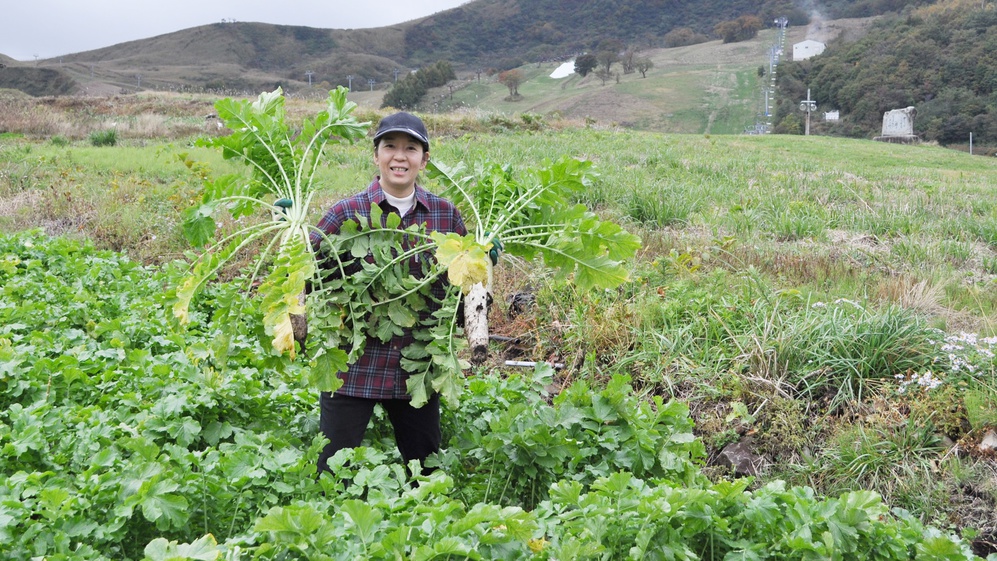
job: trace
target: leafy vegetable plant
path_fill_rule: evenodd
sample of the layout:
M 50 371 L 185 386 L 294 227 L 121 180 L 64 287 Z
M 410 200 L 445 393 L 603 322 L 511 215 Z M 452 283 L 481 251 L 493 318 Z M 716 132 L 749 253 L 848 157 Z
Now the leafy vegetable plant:
M 502 252 L 529 260 L 542 257 L 545 263 L 570 275 L 581 289 L 614 287 L 628 278 L 622 263 L 639 249 L 640 239 L 611 222 L 604 221 L 581 205 L 570 204 L 571 195 L 590 186 L 592 163 L 565 157 L 539 170 L 528 170 L 517 177 L 511 167 L 485 163 L 474 175 L 462 168 L 430 164 L 428 177 L 440 181 L 447 196 L 459 206 L 472 231 L 468 236 L 427 232 L 423 224 L 400 230 L 400 216 L 374 208 L 344 225 L 338 234 L 328 237 L 306 222 L 315 188 L 313 178 L 327 144 L 356 141 L 367 128 L 349 115 L 356 105 L 346 101 L 344 88 L 331 92 L 327 109 L 303 125 L 298 135 L 287 121 L 280 90 L 260 96 L 256 102 L 221 101 L 218 105 L 219 118 L 235 132 L 230 136 L 202 141 L 203 145 L 222 148 L 225 157 L 243 160 L 252 169 L 249 180 L 235 173 L 206 181 L 203 202 L 188 213 L 184 231 L 196 245 L 206 244 L 216 229 L 213 215 L 224 207 L 237 219 L 261 208 L 273 211 L 274 218 L 246 226 L 223 238 L 197 258 L 191 273 L 177 290 L 174 314 L 185 322 L 193 295 L 228 260 L 252 244 L 264 242 L 250 279 L 263 278 L 257 289 L 265 332 L 276 350 L 296 358 L 295 321 L 307 311 L 303 291 L 309 286 L 307 354 L 310 358 L 310 382 L 321 390 L 333 390 L 341 383 L 336 375 L 361 356 L 369 335 L 385 341 L 410 329 L 416 342 L 404 349 L 402 366 L 410 373 L 407 389 L 418 407 L 435 391 L 453 404 L 459 398 L 461 371 L 469 366 L 460 354 L 466 347 L 458 315 L 461 298 L 465 298 L 466 325 L 475 360 L 481 361 L 487 350 L 487 301 L 492 267 Z M 451 288 L 442 291 L 437 279 L 446 271 Z M 309 242 L 313 233 L 323 241 L 318 249 Z
M 439 180 L 445 187 L 445 195 L 455 202 L 474 228 L 468 236 L 459 240 L 455 234 L 434 236 L 441 249 L 438 253 L 441 262 L 450 265 L 448 278 L 470 296 L 466 305 L 468 340 L 477 361 L 482 360 L 487 348 L 487 295 L 490 291 L 491 266 L 496 263 L 499 251 L 529 260 L 542 256 L 545 264 L 572 276 L 579 289 L 612 288 L 627 280 L 628 275 L 622 263 L 640 248 L 640 239 L 614 223 L 601 220 L 583 205 L 570 203 L 570 195 L 591 187 L 591 162 L 564 157 L 542 169 L 529 171 L 520 178 L 514 176 L 511 166 L 485 165 L 476 174 L 468 174 L 462 166 L 448 167 L 431 162 L 427 167 L 429 177 Z

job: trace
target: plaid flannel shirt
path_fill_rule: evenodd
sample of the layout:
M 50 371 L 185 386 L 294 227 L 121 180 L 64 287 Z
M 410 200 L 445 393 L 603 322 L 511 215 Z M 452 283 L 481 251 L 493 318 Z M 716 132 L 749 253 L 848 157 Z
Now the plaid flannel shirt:
M 410 399 L 405 382 L 409 375 L 400 367 L 401 351 L 415 340 L 407 329 L 403 335 L 395 336 L 387 343 L 383 343 L 376 337 L 368 336 L 363 355 L 340 376 L 345 381 L 337 393 L 344 395 L 372 399 Z M 416 224 L 425 224 L 428 231 L 451 232 L 464 236 L 468 231 L 458 211 L 451 202 L 427 191 L 420 186 L 415 185 L 416 201 L 414 206 L 403 218 L 399 228 L 403 229 Z M 328 210 L 318 224 L 319 229 L 329 235 L 337 234 L 344 223 L 358 215 L 369 218 L 372 204 L 378 204 L 385 213 L 398 211 L 388 203 L 377 177 L 367 189 L 349 198 L 340 201 Z M 317 250 L 323 237 L 317 232 L 312 232 L 311 243 Z M 443 286 L 434 287 L 434 292 L 441 292 Z

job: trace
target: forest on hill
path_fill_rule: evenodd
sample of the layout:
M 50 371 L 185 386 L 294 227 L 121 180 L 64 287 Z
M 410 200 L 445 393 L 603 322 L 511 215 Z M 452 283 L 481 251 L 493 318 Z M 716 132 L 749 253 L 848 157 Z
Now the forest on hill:
M 511 68 L 527 62 L 552 58 L 568 57 L 594 47 L 602 40 L 610 38 L 640 47 L 663 47 L 663 36 L 674 29 L 685 28 L 712 38 L 717 24 L 746 15 L 758 16 L 762 22 L 771 22 L 780 17 L 786 17 L 790 26 L 805 25 L 815 16 L 834 18 L 866 17 L 901 10 L 906 7 L 931 3 L 927 0 L 834 0 L 822 2 L 820 8 L 804 8 L 792 0 L 703 0 L 692 2 L 677 0 L 593 0 L 582 2 L 567 0 L 542 0 L 527 2 L 512 0 L 478 0 L 413 23 L 405 29 L 405 44 L 411 60 L 423 63 L 444 59 L 459 63 L 494 66 L 500 69 Z
M 841 110 L 841 120 L 836 123 L 819 123 L 821 133 L 863 138 L 879 134 L 884 111 L 911 106 L 916 108 L 915 131 L 925 140 L 948 145 L 968 142 L 970 132 L 977 141 L 992 145 L 997 141 L 997 8 L 974 0 L 946 0 L 881 19 L 860 41 L 832 43 L 824 53 L 811 59 L 781 65 L 778 86 L 781 100 L 776 112 L 777 132 L 792 132 L 799 128 L 801 119 L 796 102 L 804 98 L 809 87 L 820 110 Z

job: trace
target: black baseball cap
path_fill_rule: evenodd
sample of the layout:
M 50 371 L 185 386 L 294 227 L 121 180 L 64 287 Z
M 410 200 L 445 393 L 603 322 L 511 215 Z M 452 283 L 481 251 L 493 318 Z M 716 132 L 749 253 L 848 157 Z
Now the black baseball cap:
M 429 151 L 429 139 L 427 130 L 421 119 L 407 112 L 399 112 L 387 116 L 381 119 L 373 139 L 375 146 L 380 138 L 385 135 L 392 132 L 403 132 L 411 136 L 419 141 L 427 152 Z

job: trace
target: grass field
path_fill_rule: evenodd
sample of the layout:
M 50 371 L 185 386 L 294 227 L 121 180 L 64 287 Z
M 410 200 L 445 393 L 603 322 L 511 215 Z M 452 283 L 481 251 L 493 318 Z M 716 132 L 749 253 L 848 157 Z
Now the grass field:
M 461 112 L 425 116 L 434 139 L 432 157 L 443 163 L 499 162 L 521 171 L 563 155 L 594 161 L 600 178 L 577 200 L 640 235 L 644 246 L 631 267 L 631 280 L 618 290 L 582 295 L 534 263 L 503 263 L 499 268 L 495 332 L 520 340 L 512 349 L 495 343 L 494 355 L 565 363 L 552 388 L 582 379 L 599 388 L 615 376 L 627 374 L 639 399 L 677 399 L 687 404 L 707 454 L 702 472 L 716 480 L 734 475 L 720 460 L 723 447 L 742 441 L 759 456 L 754 489 L 777 479 L 813 487 L 821 495 L 870 488 L 927 523 L 967 532 L 980 553 L 991 552 L 997 531 L 997 497 L 992 454 L 979 445 L 997 426 L 994 351 L 997 346 L 997 160 L 926 145 L 912 146 L 820 137 L 656 133 L 553 117 L 547 105 L 523 116 Z M 189 133 L 140 134 L 125 128 L 116 146 L 94 147 L 83 133 L 0 135 L 0 228 L 9 233 L 41 228 L 51 235 L 85 238 L 153 266 L 182 259 L 187 248 L 177 228 L 179 214 L 195 202 L 200 177 L 234 169 L 216 154 L 192 146 Z M 318 208 L 366 184 L 374 170 L 367 143 L 333 153 L 318 178 L 327 189 Z M 738 116 L 692 104 L 648 113 L 646 123 L 709 123 L 718 131 L 736 132 Z M 573 90 L 587 88 L 614 90 L 605 103 L 628 93 L 628 82 L 603 86 L 573 76 L 553 105 L 571 107 Z M 753 88 L 753 70 L 746 64 L 744 72 L 722 78 L 715 95 L 746 96 Z M 706 66 L 684 69 L 688 81 L 657 76 L 659 92 L 720 78 Z M 23 122 L 65 120 L 67 116 L 23 100 L 5 106 L 25 114 Z M 507 108 L 494 87 L 470 85 L 459 96 L 478 95 L 478 107 Z M 534 294 L 537 306 L 516 318 L 507 315 L 506 298 L 519 291 Z M 527 102 L 540 89 L 562 88 L 539 68 L 520 90 Z M 178 107 L 167 98 L 133 110 L 138 114 Z M 299 99 L 292 111 L 305 114 L 316 106 Z M 100 128 L 109 117 L 97 114 L 85 127 Z M 133 100 L 118 97 L 119 113 Z

